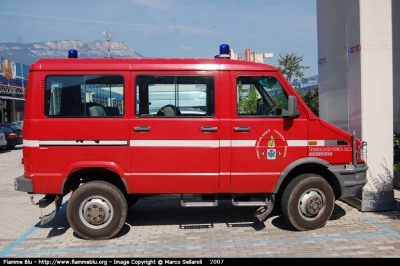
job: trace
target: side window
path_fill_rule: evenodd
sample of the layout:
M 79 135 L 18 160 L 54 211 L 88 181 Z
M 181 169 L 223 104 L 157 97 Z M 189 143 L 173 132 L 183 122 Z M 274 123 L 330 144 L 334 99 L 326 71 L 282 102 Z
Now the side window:
M 48 117 L 121 117 L 124 113 L 123 105 L 124 99 L 124 80 L 123 76 L 117 75 L 76 75 L 72 76 L 47 76 L 45 84 L 46 88 L 45 93 L 45 115 Z
M 152 76 L 142 75 L 136 77 L 136 110 L 135 112 L 138 117 L 209 117 L 214 115 L 214 78 L 211 76 Z
M 288 98 L 282 87 L 276 78 L 272 76 L 264 76 L 260 77 L 254 76 L 242 76 L 237 78 L 237 112 L 238 116 L 283 116 L 287 115 L 288 103 Z

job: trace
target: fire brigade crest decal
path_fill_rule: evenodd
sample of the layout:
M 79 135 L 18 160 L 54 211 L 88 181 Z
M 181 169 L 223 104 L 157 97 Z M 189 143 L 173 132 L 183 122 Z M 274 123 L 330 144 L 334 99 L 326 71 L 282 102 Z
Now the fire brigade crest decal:
M 258 159 L 271 160 L 278 160 L 286 157 L 287 153 L 287 143 L 284 137 L 279 131 L 275 130 L 272 131 L 269 129 L 263 133 L 256 143 L 256 154 Z
M 269 160 L 275 160 L 276 158 L 276 151 L 275 146 L 276 146 L 274 137 L 272 136 L 274 135 L 271 135 L 269 140 L 268 141 L 267 158 Z

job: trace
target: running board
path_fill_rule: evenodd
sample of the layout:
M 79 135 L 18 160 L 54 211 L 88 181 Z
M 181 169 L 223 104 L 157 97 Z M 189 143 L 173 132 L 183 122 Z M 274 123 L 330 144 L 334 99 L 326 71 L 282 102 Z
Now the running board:
M 181 195 L 181 206 L 184 207 L 217 207 L 218 205 L 218 204 L 217 198 L 216 195 L 214 201 L 192 201 L 183 199 L 183 195 Z
M 275 203 L 275 194 L 266 194 L 265 197 L 264 201 L 235 201 L 234 197 L 232 197 L 232 202 L 233 206 L 257 206 L 259 207 L 254 214 L 259 220 L 261 222 L 268 218 L 268 217 L 271 213 L 274 207 Z
M 232 197 L 232 205 L 235 206 L 239 207 L 246 206 L 257 206 L 259 207 L 264 206 L 268 206 L 268 201 L 266 197 L 264 201 L 235 201 L 234 197 Z

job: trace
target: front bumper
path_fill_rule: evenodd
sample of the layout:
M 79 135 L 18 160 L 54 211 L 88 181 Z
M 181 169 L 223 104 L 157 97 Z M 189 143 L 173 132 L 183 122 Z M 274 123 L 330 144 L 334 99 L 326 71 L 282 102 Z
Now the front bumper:
M 353 167 L 355 169 L 349 170 L 342 166 L 333 166 L 328 168 L 337 178 L 340 183 L 341 189 L 341 197 L 351 197 L 355 196 L 358 191 L 367 183 L 367 172 L 368 166 L 365 164 L 360 164 Z
M 15 190 L 25 192 L 29 192 L 27 193 L 33 192 L 33 181 L 32 179 L 28 179 L 23 176 L 20 176 L 14 179 L 14 184 Z

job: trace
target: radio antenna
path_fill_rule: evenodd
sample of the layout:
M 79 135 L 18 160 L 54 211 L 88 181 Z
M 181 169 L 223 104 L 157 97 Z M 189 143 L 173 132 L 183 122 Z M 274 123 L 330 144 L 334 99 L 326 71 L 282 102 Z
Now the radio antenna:
M 105 30 L 107 31 L 102 32 L 102 36 L 101 36 L 103 44 L 104 44 L 106 49 L 107 49 L 108 54 L 108 58 L 111 58 L 111 48 L 115 48 L 113 47 L 113 43 L 117 38 L 115 34 L 109 30 Z
M 246 50 L 244 48 L 237 43 L 231 38 L 217 27 L 215 25 L 214 27 L 228 38 L 234 43 L 238 46 L 243 50 Z

